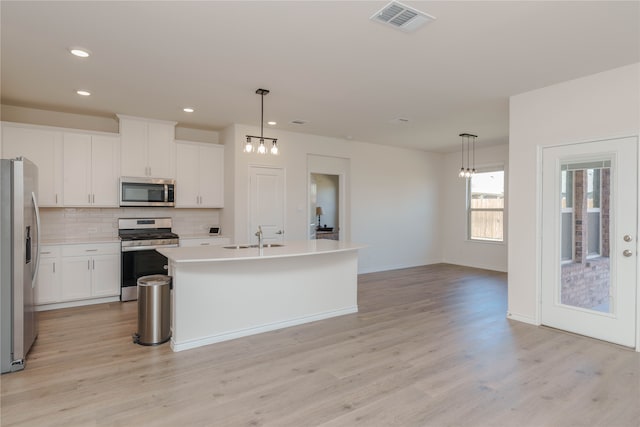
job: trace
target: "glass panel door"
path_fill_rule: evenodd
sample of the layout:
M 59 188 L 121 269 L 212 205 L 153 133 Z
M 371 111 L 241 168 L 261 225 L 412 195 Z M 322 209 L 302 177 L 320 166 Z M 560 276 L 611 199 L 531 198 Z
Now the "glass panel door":
M 637 164 L 637 137 L 551 147 L 543 149 L 542 178 L 541 308 L 541 324 L 635 348 L 637 337 L 636 309 L 637 287 L 637 207 L 638 203 Z

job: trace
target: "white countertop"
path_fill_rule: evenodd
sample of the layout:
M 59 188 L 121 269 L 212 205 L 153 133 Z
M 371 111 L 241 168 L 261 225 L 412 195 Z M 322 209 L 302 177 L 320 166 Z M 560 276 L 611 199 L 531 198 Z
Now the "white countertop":
M 192 234 L 188 234 L 178 233 L 180 239 L 207 239 L 226 238 L 226 236 L 220 235 L 214 235 L 207 233 Z
M 41 240 L 41 245 L 55 245 L 78 244 L 120 243 L 121 241 L 119 237 L 107 237 L 103 236 L 99 237 L 83 236 L 85 237 L 71 237 L 49 238 Z M 206 233 L 201 233 L 197 234 L 180 234 L 179 238 L 184 240 L 195 239 L 224 239 L 227 237 L 220 235 L 213 235 Z
M 170 248 L 162 248 L 156 250 L 165 256 L 171 261 L 175 263 L 183 263 L 252 260 L 270 258 L 282 258 L 314 255 L 318 254 L 351 251 L 364 248 L 364 245 L 349 242 L 319 239 L 321 240 L 291 241 L 283 242 L 281 247 L 267 247 L 263 248 L 262 252 L 257 248 L 227 249 L 223 246 L 186 247 Z
M 67 237 L 59 238 L 43 239 L 39 242 L 43 245 L 50 245 L 73 244 L 88 244 L 111 243 L 116 243 L 120 244 L 120 240 L 119 237 L 103 237 L 80 237 L 82 238 L 74 237 L 76 238 Z

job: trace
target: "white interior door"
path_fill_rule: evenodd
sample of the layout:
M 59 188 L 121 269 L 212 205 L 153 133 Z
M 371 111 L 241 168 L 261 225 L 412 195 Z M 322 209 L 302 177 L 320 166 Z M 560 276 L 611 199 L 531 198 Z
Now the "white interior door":
M 249 175 L 250 183 L 250 208 L 249 235 L 251 243 L 257 243 L 256 231 L 259 225 L 262 228 L 264 243 L 283 241 L 284 237 L 285 188 L 284 183 L 284 170 L 280 168 L 261 167 L 251 166 Z
M 637 173 L 637 137 L 551 147 L 543 150 L 541 314 L 542 324 L 630 347 L 636 347 L 637 235 L 638 178 Z

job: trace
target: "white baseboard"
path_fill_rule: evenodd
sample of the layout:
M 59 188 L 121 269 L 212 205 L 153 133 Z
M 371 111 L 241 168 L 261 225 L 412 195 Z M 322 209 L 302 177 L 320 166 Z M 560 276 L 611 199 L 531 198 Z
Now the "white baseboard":
M 172 336 L 170 344 L 173 351 L 176 352 L 203 346 L 247 336 L 275 330 L 339 316 L 356 313 L 358 312 L 358 306 L 354 306 L 325 312 L 309 316 L 302 317 L 285 321 L 271 323 L 225 333 L 179 343 L 176 343 Z
M 537 326 L 540 326 L 540 323 L 536 321 L 536 319 L 531 317 L 518 314 L 510 312 L 507 312 L 506 317 L 509 319 L 514 320 L 525 323 Z
M 44 304 L 35 306 L 35 311 L 43 311 L 66 308 L 98 304 L 113 302 L 120 302 L 120 296 L 113 296 L 111 297 L 107 297 L 73 301 L 63 302 L 58 303 Z

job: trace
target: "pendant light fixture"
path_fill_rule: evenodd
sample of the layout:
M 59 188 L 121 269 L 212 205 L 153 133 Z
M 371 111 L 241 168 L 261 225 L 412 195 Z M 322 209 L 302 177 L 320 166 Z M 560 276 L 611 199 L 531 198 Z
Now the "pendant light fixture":
M 264 96 L 270 92 L 270 90 L 258 88 L 255 93 L 261 95 L 261 129 L 260 136 L 246 135 L 246 141 L 243 152 L 250 153 L 255 151 L 260 154 L 265 154 L 268 152 L 274 155 L 280 154 L 277 144 L 277 138 L 263 137 L 264 117 Z M 268 151 L 264 140 L 271 141 L 271 146 Z M 254 139 L 258 141 L 257 148 L 254 144 Z
M 459 135 L 461 138 L 461 167 L 457 177 L 464 178 L 469 178 L 476 173 L 475 164 L 475 143 L 477 136 L 472 134 L 466 133 L 462 133 Z M 465 149 L 465 142 L 466 144 L 466 148 L 467 168 L 464 167 Z

